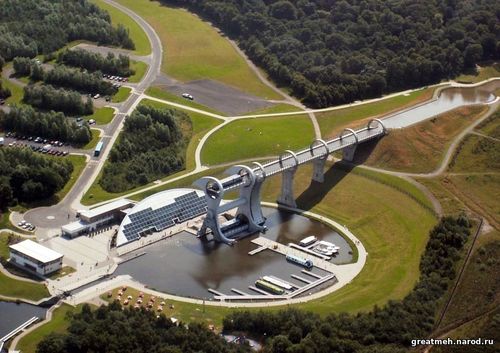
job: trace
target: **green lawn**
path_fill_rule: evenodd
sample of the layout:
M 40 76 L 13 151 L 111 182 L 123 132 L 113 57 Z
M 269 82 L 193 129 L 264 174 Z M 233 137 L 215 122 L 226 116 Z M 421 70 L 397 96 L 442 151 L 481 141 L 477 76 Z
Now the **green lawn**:
M 112 102 L 117 103 L 119 103 L 125 101 L 129 96 L 132 90 L 131 88 L 127 87 L 120 87 L 117 92 L 112 98 Z M 102 109 L 106 109 L 109 107 L 104 107 L 106 108 L 100 108 Z
M 96 129 L 91 129 L 92 137 L 92 138 L 87 144 L 82 147 L 82 149 L 88 150 L 90 149 L 94 149 L 100 139 L 101 131 Z
M 7 104 L 17 104 L 21 103 L 22 100 L 24 95 L 23 88 L 9 80 L 5 79 L 2 78 L 2 87 L 10 89 L 11 93 L 11 95 L 6 101 Z
M 13 279 L 7 276 L 0 272 L 0 296 L 4 295 L 5 296 L 26 299 L 36 301 L 51 296 L 43 283 L 37 283 L 27 282 L 19 280 Z M 2 233 L 3 238 L 5 233 Z
M 136 48 L 133 52 L 138 55 L 149 55 L 151 52 L 151 46 L 148 38 L 146 34 L 142 29 L 133 19 L 123 12 L 101 0 L 90 0 L 101 8 L 107 11 L 110 15 L 112 23 L 115 27 L 119 24 L 123 25 L 129 30 L 129 34 L 134 43 Z
M 191 170 L 195 167 L 195 163 L 194 154 L 199 141 L 206 132 L 210 130 L 218 124 L 220 124 L 220 120 L 203 115 L 176 108 L 174 108 L 185 112 L 190 116 L 192 123 L 193 133 L 186 152 L 186 169 L 172 175 L 166 176 L 163 180 L 174 178 Z M 94 182 L 84 195 L 81 201 L 83 205 L 90 205 L 127 194 L 145 187 L 153 184 L 152 183 L 130 190 L 119 193 L 110 193 L 106 191 L 100 186 L 99 181 L 101 176 L 101 172 Z M 151 105 L 160 108 L 168 107 L 168 105 L 145 99 L 140 103 Z
M 277 117 L 243 119 L 232 122 L 223 127 L 210 136 L 203 147 L 202 154 L 202 162 L 206 165 L 212 165 L 256 157 L 275 156 L 289 149 L 294 150 L 307 147 L 311 143 L 314 138 L 314 133 L 312 125 L 308 116 L 300 115 L 295 115 L 291 116 Z
M 401 95 L 371 103 L 331 111 L 317 114 L 316 115 L 321 131 L 323 137 L 331 137 L 347 124 L 351 124 L 361 120 L 373 117 L 379 117 L 393 111 L 399 110 L 431 98 L 434 88 L 429 88 L 416 91 L 406 95 Z
M 162 72 L 182 81 L 188 81 L 200 79 L 213 79 L 241 89 L 246 92 L 269 99 L 278 99 L 283 98 L 261 82 L 248 66 L 244 60 L 236 51 L 225 38 L 220 35 L 215 29 L 198 17 L 183 9 L 163 6 L 158 3 L 147 0 L 118 0 L 119 3 L 128 7 L 137 13 L 151 24 L 161 39 L 163 46 Z
M 141 61 L 137 61 L 131 60 L 131 68 L 135 71 L 134 75 L 130 76 L 129 78 L 129 82 L 134 83 L 140 82 L 145 74 L 148 68 L 147 64 Z
M 52 320 L 51 320 L 28 334 L 20 340 L 16 348 L 24 353 L 36 353 L 36 347 L 41 340 L 51 333 L 65 333 L 67 328 L 69 327 L 70 320 L 67 316 L 68 313 L 76 313 L 81 311 L 81 305 L 74 307 L 67 304 L 63 304 L 55 310 L 54 309 Z
M 71 189 L 79 177 L 86 165 L 86 157 L 79 155 L 70 155 L 66 157 L 73 165 L 73 171 L 70 177 L 70 179 L 66 184 L 62 190 L 61 190 L 55 195 L 58 200 L 62 200 Z
M 282 113 L 289 112 L 300 112 L 302 109 L 299 108 L 289 104 L 285 104 L 281 103 L 282 104 L 276 104 L 270 107 L 257 110 L 249 113 L 245 113 L 244 115 L 249 115 L 268 114 Z
M 454 79 L 458 82 L 465 83 L 475 83 L 483 81 L 493 77 L 500 77 L 500 63 L 494 63 L 494 64 L 483 66 L 480 68 L 478 72 L 474 72 L 470 74 L 464 74 L 457 77 Z
M 104 108 L 99 108 L 94 110 L 94 114 L 90 116 L 88 116 L 88 119 L 93 119 L 95 120 L 97 125 L 104 125 L 110 123 L 114 117 L 115 111 L 113 108 L 109 107 L 102 107 Z
M 147 89 L 145 93 L 150 96 L 172 102 L 180 104 L 205 111 L 223 116 L 226 114 L 216 111 L 216 110 L 196 102 L 197 101 L 192 101 L 184 98 L 180 96 L 169 92 L 159 87 L 152 86 Z

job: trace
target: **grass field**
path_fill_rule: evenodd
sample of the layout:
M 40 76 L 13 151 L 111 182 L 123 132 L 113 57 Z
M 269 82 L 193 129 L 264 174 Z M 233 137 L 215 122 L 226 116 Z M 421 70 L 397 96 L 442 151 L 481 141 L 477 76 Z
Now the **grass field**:
M 450 164 L 450 172 L 483 172 L 500 171 L 500 141 L 487 138 L 471 134 L 466 136 L 453 158 Z
M 216 110 L 201 104 L 194 101 L 189 100 L 182 97 L 169 92 L 159 87 L 152 86 L 147 89 L 145 93 L 153 97 L 169 101 L 205 111 L 223 116 L 226 114 L 219 112 Z
M 87 144 L 82 147 L 82 149 L 94 149 L 100 139 L 101 131 L 97 129 L 91 129 L 92 137 L 92 138 Z
M 484 134 L 495 138 L 500 139 L 500 111 L 497 111 L 496 113 L 485 121 L 483 122 L 475 129 L 479 131 L 479 132 Z
M 86 157 L 79 155 L 70 155 L 66 157 L 73 165 L 73 171 L 68 182 L 65 185 L 63 189 L 62 189 L 55 195 L 58 200 L 62 200 L 71 189 L 79 177 L 86 165 Z
M 134 75 L 130 76 L 128 81 L 132 83 L 136 83 L 141 81 L 145 74 L 148 68 L 147 64 L 141 61 L 137 61 L 131 60 L 131 68 L 135 71 Z
M 127 87 L 120 87 L 117 92 L 112 98 L 112 102 L 117 103 L 119 103 L 125 101 L 129 96 L 132 90 L 131 88 Z M 107 107 L 103 108 L 100 109 L 106 109 Z
M 289 104 L 285 104 L 281 103 L 283 104 L 276 104 L 270 107 L 257 110 L 249 113 L 245 113 L 244 115 L 249 115 L 268 114 L 282 113 L 289 112 L 300 112 L 302 109 L 299 108 Z M 306 113 L 303 114 L 306 115 Z
M 192 136 L 186 151 L 186 169 L 182 171 L 164 178 L 163 180 L 174 178 L 191 170 L 195 167 L 195 163 L 194 154 L 199 141 L 203 136 L 208 131 L 221 122 L 219 120 L 204 115 L 186 111 L 185 111 L 190 117 L 192 122 L 193 132 Z M 147 184 L 136 189 L 129 190 L 121 193 L 109 193 L 102 188 L 98 182 L 101 175 L 100 173 L 97 178 L 83 197 L 81 201 L 83 205 L 89 205 L 127 194 L 136 190 L 146 187 Z M 140 103 L 151 105 L 160 108 L 169 108 L 168 105 L 145 99 Z M 177 109 L 182 111 L 182 109 Z
M 123 25 L 129 30 L 129 34 L 131 38 L 134 43 L 136 48 L 133 52 L 138 55 L 149 55 L 151 52 L 151 47 L 150 43 L 146 34 L 142 29 L 133 19 L 123 12 L 101 0 L 91 0 L 91 2 L 95 3 L 101 8 L 107 11 L 110 15 L 112 23 L 115 27 L 119 24 Z
M 248 119 L 237 120 L 226 125 L 210 136 L 203 147 L 201 156 L 202 162 L 206 165 L 214 165 L 227 162 L 256 157 L 261 157 L 278 155 L 288 149 L 295 150 L 309 146 L 314 138 L 314 133 L 312 125 L 308 116 L 304 115 Z
M 17 104 L 21 103 L 22 100 L 24 95 L 23 88 L 20 86 L 6 79 L 1 79 L 2 81 L 2 87 L 7 88 L 11 91 L 11 95 L 6 101 L 7 104 Z
M 478 238 L 475 248 L 464 272 L 460 283 L 444 317 L 442 322 L 441 327 L 445 327 L 450 324 L 469 318 L 475 317 L 487 311 L 500 303 L 500 281 L 492 281 L 500 271 L 500 232 L 493 231 Z
M 16 348 L 24 353 L 35 353 L 38 343 L 44 338 L 51 333 L 65 333 L 69 325 L 70 320 L 67 314 L 70 313 L 76 313 L 81 311 L 81 305 L 74 307 L 67 304 L 62 304 L 59 308 L 55 309 L 53 313 L 52 320 L 46 323 L 28 334 L 20 340 L 16 347 Z
M 370 118 L 374 118 L 383 116 L 395 111 L 408 107 L 431 98 L 435 88 L 429 88 L 418 90 L 407 95 L 401 95 L 371 103 L 316 114 L 323 138 L 329 138 L 340 132 L 342 127 L 358 125 L 361 121 Z
M 97 125 L 104 125 L 110 123 L 114 117 L 115 111 L 113 108 L 109 107 L 103 107 L 94 110 L 94 114 L 90 116 L 88 116 L 88 119 L 93 119 L 95 120 Z
M 500 63 L 492 63 L 494 64 L 483 66 L 478 71 L 470 74 L 465 74 L 458 76 L 455 80 L 462 83 L 476 83 L 494 77 L 500 77 Z
M 358 147 L 355 156 L 355 162 L 392 170 L 411 172 L 430 172 L 438 167 L 447 149 L 457 135 L 470 124 L 476 120 L 488 109 L 484 106 L 468 106 L 451 111 L 434 118 L 401 130 L 394 130 L 382 139 L 362 144 Z
M 223 36 L 219 34 L 215 29 L 198 17 L 182 9 L 162 6 L 157 2 L 145 0 L 119 0 L 118 2 L 128 7 L 148 21 L 158 34 L 163 44 L 163 51 L 162 72 L 182 81 L 188 81 L 200 79 L 213 79 L 241 89 L 246 92 L 269 99 L 281 99 L 278 94 L 263 84 L 251 70 L 243 59 Z

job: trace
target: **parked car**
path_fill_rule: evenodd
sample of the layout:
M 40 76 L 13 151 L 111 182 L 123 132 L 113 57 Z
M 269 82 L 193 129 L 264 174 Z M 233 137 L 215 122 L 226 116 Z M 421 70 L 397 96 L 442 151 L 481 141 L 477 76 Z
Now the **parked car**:
M 191 94 L 187 93 L 182 93 L 182 97 L 190 100 L 194 100 L 194 98 Z

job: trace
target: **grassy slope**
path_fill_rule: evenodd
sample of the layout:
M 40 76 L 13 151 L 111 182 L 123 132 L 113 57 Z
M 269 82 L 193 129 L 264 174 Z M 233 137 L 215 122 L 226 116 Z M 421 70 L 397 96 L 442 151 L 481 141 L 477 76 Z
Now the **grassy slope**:
M 193 133 L 186 152 L 186 170 L 177 173 L 164 178 L 163 180 L 171 179 L 193 169 L 195 165 L 194 154 L 199 141 L 203 136 L 208 131 L 221 122 L 219 120 L 203 115 L 191 112 L 185 111 L 190 116 L 193 126 Z M 130 190 L 120 193 L 110 193 L 101 188 L 98 182 L 101 175 L 100 173 L 96 180 L 82 198 L 81 202 L 85 205 L 89 205 L 126 194 L 138 189 L 146 187 L 142 186 L 136 189 Z M 141 104 L 148 104 L 160 108 L 168 107 L 167 105 L 157 102 L 151 101 L 146 99 L 141 102 Z M 147 185 L 153 185 L 151 183 Z
M 82 147 L 82 149 L 94 149 L 97 144 L 99 140 L 101 135 L 101 131 L 96 129 L 91 129 L 92 137 L 92 138 L 87 144 Z
M 64 303 L 62 306 L 56 309 L 53 313 L 52 320 L 46 323 L 37 329 L 31 332 L 21 339 L 16 347 L 16 348 L 24 353 L 35 353 L 37 344 L 44 338 L 51 333 L 65 333 L 69 325 L 69 320 L 67 316 L 68 313 L 76 313 L 81 311 L 81 306 L 73 307 Z
M 85 167 L 86 163 L 86 157 L 79 155 L 70 155 L 67 157 L 73 165 L 73 171 L 70 177 L 70 179 L 66 184 L 63 189 L 60 190 L 55 196 L 61 201 L 70 190 L 77 180 Z
M 213 79 L 237 87 L 246 92 L 270 99 L 280 99 L 281 97 L 262 83 L 250 69 L 244 60 L 235 50 L 226 39 L 221 36 L 214 28 L 194 15 L 183 9 L 162 6 L 157 2 L 153 2 L 146 0 L 119 0 L 118 2 L 130 8 L 150 23 L 160 37 L 164 48 L 162 66 L 162 71 L 167 74 L 182 81 L 187 81 L 201 79 Z
M 117 103 L 123 102 L 124 101 L 128 98 L 130 94 L 132 89 L 127 87 L 120 87 L 117 92 L 112 98 L 112 102 Z
M 5 88 L 9 88 L 11 92 L 11 95 L 6 101 L 7 104 L 17 104 L 21 103 L 24 94 L 23 89 L 21 86 L 19 86 L 11 81 L 6 79 L 2 79 L 2 86 Z
M 273 117 L 267 118 L 245 119 L 232 122 L 220 129 L 210 136 L 203 148 L 202 153 L 202 162 L 207 165 L 212 165 L 227 162 L 256 157 L 261 157 L 277 155 L 288 149 L 295 150 L 308 146 L 314 138 L 314 134 L 312 125 L 308 117 L 303 115 L 295 116 Z
M 461 281 L 443 319 L 441 327 L 445 327 L 450 324 L 475 317 L 491 309 L 500 303 L 500 280 L 497 275 L 500 271 L 500 231 L 494 231 L 479 237 L 469 262 L 465 270 Z
M 312 210 L 325 215 L 347 226 L 363 243 L 369 254 L 367 264 L 359 276 L 350 284 L 327 297 L 301 305 L 301 307 L 320 313 L 339 311 L 353 312 L 370 309 L 375 304 L 380 305 L 391 299 L 401 298 L 411 290 L 418 277 L 418 267 L 421 254 L 425 246 L 430 228 L 435 224 L 436 218 L 412 199 L 391 187 L 351 172 L 347 174 L 335 166 L 327 172 L 325 184 L 315 184 L 306 192 L 312 171 L 308 166 L 298 169 L 295 180 L 295 193 L 299 207 Z M 280 178 L 273 177 L 265 183 L 262 194 L 267 201 L 275 200 L 280 189 Z M 387 176 L 386 183 L 392 182 L 399 188 L 409 184 L 401 179 Z M 416 195 L 421 193 L 417 190 L 413 190 Z M 426 198 L 420 194 L 419 199 Z
M 95 110 L 93 115 L 88 117 L 88 119 L 93 119 L 95 120 L 97 125 L 104 125 L 109 123 L 113 120 L 115 110 L 113 108 L 109 107 L 104 107 L 102 108 L 95 109 Z
M 435 88 L 429 88 L 410 93 L 409 95 L 401 95 L 371 103 L 341 109 L 323 113 L 316 114 L 323 138 L 332 137 L 344 127 L 348 125 L 358 124 L 360 120 L 378 117 L 389 114 L 391 112 L 413 105 L 431 98 Z
M 142 29 L 133 19 L 123 12 L 101 0 L 91 0 L 91 2 L 95 3 L 101 8 L 107 11 L 110 15 L 113 25 L 116 26 L 120 24 L 124 25 L 129 31 L 129 35 L 134 43 L 136 48 L 133 52 L 138 55 L 149 55 L 151 52 L 151 46 L 146 34 Z
M 132 59 L 131 64 L 131 68 L 135 71 L 134 75 L 130 76 L 129 78 L 129 82 L 134 83 L 141 81 L 141 80 L 145 74 L 148 68 L 147 64 L 141 61 L 133 61 Z
M 499 109 L 496 113 L 485 121 L 484 121 L 475 129 L 479 131 L 479 132 L 495 138 L 500 139 L 500 111 Z
M 411 172 L 430 172 L 438 166 L 442 159 L 447 148 L 455 137 L 468 125 L 481 116 L 486 110 L 486 106 L 472 106 L 460 108 L 402 130 L 394 130 L 381 140 L 362 144 L 356 152 L 355 158 L 356 162 L 391 170 Z
M 500 64 L 496 63 L 488 66 L 484 66 L 480 68 L 479 72 L 471 74 L 465 74 L 458 76 L 455 80 L 462 83 L 476 83 L 494 77 L 500 77 Z
M 458 154 L 455 155 L 450 166 L 450 171 L 455 172 L 490 172 L 500 169 L 500 141 L 490 139 L 475 135 L 468 135 L 460 146 L 460 150 Z

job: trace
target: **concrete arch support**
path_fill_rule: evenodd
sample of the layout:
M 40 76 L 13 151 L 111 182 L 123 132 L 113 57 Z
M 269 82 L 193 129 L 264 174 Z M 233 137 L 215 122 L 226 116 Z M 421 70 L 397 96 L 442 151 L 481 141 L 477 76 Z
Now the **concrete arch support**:
M 198 232 L 197 236 L 201 238 L 205 238 L 209 229 L 211 230 L 213 235 L 216 240 L 230 245 L 234 243 L 234 240 L 225 237 L 221 230 L 218 220 L 219 211 L 218 210 L 224 194 L 224 189 L 221 182 L 217 178 L 211 177 L 205 177 L 196 181 L 194 185 L 205 192 L 205 198 L 207 202 L 207 213 L 202 225 Z
M 297 156 L 293 151 L 289 150 L 285 150 L 285 151 L 283 154 L 279 156 L 279 163 L 282 168 L 283 168 L 283 163 L 285 159 L 291 158 L 294 160 L 294 164 L 293 168 L 297 169 L 296 168 L 298 167 L 299 163 Z M 288 155 L 291 157 L 286 157 Z
M 339 136 L 339 137 L 341 141 L 348 136 L 353 136 L 355 140 L 355 143 L 358 144 L 359 142 L 359 140 L 357 134 L 354 130 L 349 128 L 345 128 L 341 133 Z M 349 132 L 349 134 L 345 135 L 344 136 L 344 132 Z
M 309 148 L 312 157 L 315 157 L 314 151 L 315 147 L 322 145 L 324 148 L 324 152 L 321 156 L 314 159 L 313 162 L 313 171 L 312 180 L 317 182 L 324 183 L 324 169 L 327 158 L 330 153 L 330 150 L 327 143 L 321 139 L 315 139 L 311 144 Z
M 385 135 L 387 132 L 386 125 L 385 127 L 384 123 L 379 119 L 374 118 L 376 119 L 371 119 L 368 123 L 367 128 L 370 130 L 376 127 L 373 126 L 374 121 L 376 124 L 377 122 L 377 125 L 382 127 L 382 130 Z

